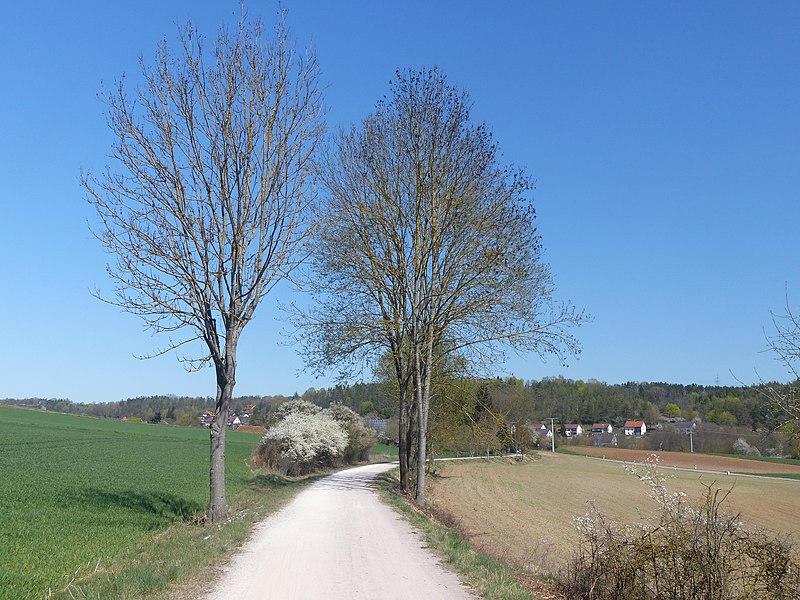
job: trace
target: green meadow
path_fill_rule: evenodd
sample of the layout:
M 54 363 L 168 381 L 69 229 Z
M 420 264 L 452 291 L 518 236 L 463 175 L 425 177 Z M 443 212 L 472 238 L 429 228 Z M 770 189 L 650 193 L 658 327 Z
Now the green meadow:
M 208 434 L 206 430 L 97 419 L 11 408 L 0 407 L 0 541 L 0 598 L 42 598 L 62 591 L 75 581 L 104 570 L 174 524 L 204 513 L 208 495 Z M 260 435 L 229 431 L 226 454 L 226 477 L 229 503 L 234 504 L 260 483 L 246 463 Z

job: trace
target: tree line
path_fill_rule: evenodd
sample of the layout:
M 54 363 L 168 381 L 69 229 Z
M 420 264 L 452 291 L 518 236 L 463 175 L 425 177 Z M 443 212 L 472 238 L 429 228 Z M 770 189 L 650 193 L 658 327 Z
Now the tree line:
M 478 418 L 481 411 L 528 422 L 553 419 L 558 423 L 581 423 L 610 422 L 619 424 L 628 419 L 641 419 L 654 424 L 661 416 L 690 420 L 698 417 L 703 421 L 720 425 L 746 427 L 754 430 L 779 426 L 783 415 L 764 399 L 764 387 L 788 391 L 792 384 L 769 383 L 746 386 L 711 386 L 657 382 L 633 382 L 611 384 L 595 380 L 574 380 L 558 376 L 526 381 L 514 377 L 486 379 L 451 379 L 441 388 L 443 400 L 434 417 L 441 422 L 463 415 L 465 421 Z M 135 417 L 151 423 L 158 414 L 164 422 L 187 426 L 199 425 L 198 417 L 205 411 L 215 409 L 215 398 L 168 395 L 155 395 L 110 402 L 84 403 L 52 398 L 1 399 L 0 404 L 105 418 Z M 323 409 L 339 403 L 367 418 L 390 419 L 398 417 L 398 404 L 386 382 L 377 381 L 308 389 L 303 394 L 238 396 L 232 399 L 232 412 L 240 413 L 251 406 L 251 424 L 269 425 L 278 407 L 289 400 L 308 400 Z

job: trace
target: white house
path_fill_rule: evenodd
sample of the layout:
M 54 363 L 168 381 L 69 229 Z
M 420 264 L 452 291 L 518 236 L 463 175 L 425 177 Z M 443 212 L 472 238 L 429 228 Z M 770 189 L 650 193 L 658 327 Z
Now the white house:
M 647 430 L 645 422 L 640 420 L 627 420 L 624 425 L 624 434 L 627 436 L 644 436 Z
M 565 436 L 570 437 L 579 436 L 583 434 L 583 427 L 579 424 L 568 424 L 563 426 L 563 431 Z
M 530 431 L 534 434 L 541 435 L 551 439 L 552 433 L 543 423 L 538 423 L 530 426 Z
M 613 428 L 611 424 L 607 423 L 596 423 L 592 425 L 591 434 L 609 433 L 607 434 L 613 433 Z

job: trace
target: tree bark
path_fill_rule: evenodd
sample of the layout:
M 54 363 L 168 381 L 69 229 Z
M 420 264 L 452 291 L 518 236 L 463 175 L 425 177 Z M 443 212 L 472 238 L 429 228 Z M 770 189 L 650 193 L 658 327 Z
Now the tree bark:
M 420 357 L 417 351 L 417 378 L 415 387 L 419 388 L 418 401 L 418 414 L 417 459 L 416 467 L 417 471 L 415 501 L 419 506 L 424 507 L 426 503 L 425 487 L 426 483 L 426 462 L 428 419 L 429 413 L 431 377 L 433 354 L 433 340 L 430 338 L 425 341 L 425 358 Z
M 409 457 L 410 451 L 408 433 L 410 426 L 410 417 L 408 407 L 407 389 L 401 388 L 400 393 L 398 431 L 398 447 L 400 474 L 400 488 L 405 493 L 409 493 L 410 489 L 409 468 Z
M 210 439 L 210 501 L 208 513 L 208 517 L 212 523 L 220 523 L 228 518 L 228 509 L 225 486 L 225 445 L 227 426 L 235 384 L 236 358 L 236 349 L 238 341 L 238 332 L 230 331 L 226 340 L 224 359 L 216 361 L 217 392 L 216 413 L 214 420 L 211 426 Z
M 210 502 L 208 512 L 208 517 L 212 523 L 219 523 L 228 518 L 225 484 L 225 443 L 228 415 L 228 408 L 218 409 L 221 403 L 218 399 L 218 408 L 215 418 L 211 425 L 210 440 Z M 229 393 L 226 388 L 220 389 L 220 396 L 225 393 Z

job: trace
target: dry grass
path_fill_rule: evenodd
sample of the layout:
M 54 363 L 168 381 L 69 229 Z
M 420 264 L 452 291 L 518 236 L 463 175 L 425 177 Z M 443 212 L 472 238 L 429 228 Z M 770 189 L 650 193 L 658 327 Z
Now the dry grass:
M 626 472 L 621 464 L 574 456 L 546 453 L 537 461 L 518 464 L 511 460 L 440 462 L 438 477 L 432 478 L 430 496 L 435 508 L 452 516 L 476 547 L 508 562 L 529 575 L 540 576 L 554 573 L 561 569 L 576 548 L 579 540 L 572 516 L 585 514 L 588 501 L 593 501 L 600 511 L 622 522 L 643 521 L 654 508 L 642 483 Z M 705 490 L 704 485 L 716 482 L 716 486 L 726 489 L 734 486 L 727 508 L 732 513 L 740 512 L 744 524 L 770 530 L 778 535 L 789 533 L 800 543 L 800 482 L 675 471 L 668 485 L 671 491 L 683 490 L 693 498 L 699 498 Z

